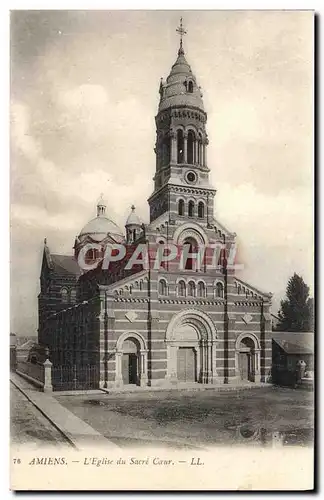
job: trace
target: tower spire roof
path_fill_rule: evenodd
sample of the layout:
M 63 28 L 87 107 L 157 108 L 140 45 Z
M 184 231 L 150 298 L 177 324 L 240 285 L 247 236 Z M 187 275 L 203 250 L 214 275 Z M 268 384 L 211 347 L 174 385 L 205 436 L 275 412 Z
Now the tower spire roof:
M 180 19 L 180 24 L 177 28 L 176 31 L 180 36 L 180 46 L 178 51 L 178 55 L 184 55 L 183 44 L 183 36 L 187 34 L 187 32 L 183 27 L 182 20 L 183 22 L 182 16 Z
M 174 106 L 188 106 L 198 108 L 204 112 L 204 109 L 201 90 L 197 83 L 196 79 L 186 58 L 183 47 L 183 36 L 188 32 L 183 28 L 182 18 L 180 18 L 180 24 L 176 30 L 180 37 L 180 44 L 176 61 L 172 66 L 170 73 L 165 82 L 161 81 L 159 91 L 160 95 L 159 112 Z

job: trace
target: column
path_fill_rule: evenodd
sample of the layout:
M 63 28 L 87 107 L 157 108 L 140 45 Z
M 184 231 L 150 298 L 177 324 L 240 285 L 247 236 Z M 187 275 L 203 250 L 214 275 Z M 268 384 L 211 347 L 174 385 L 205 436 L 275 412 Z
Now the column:
M 186 163 L 187 163 L 187 144 L 188 134 L 186 133 L 184 133 L 184 147 L 183 162 Z
M 212 341 L 211 351 L 212 363 L 212 382 L 213 384 L 217 384 L 219 381 L 217 372 L 216 359 L 216 342 L 214 341 Z
M 117 351 L 115 355 L 115 387 L 120 387 L 123 385 L 122 372 L 122 357 L 123 353 L 118 351 Z
M 202 375 L 201 356 L 201 349 L 199 345 L 195 348 L 196 355 L 197 373 L 197 382 L 200 383 L 202 382 Z
M 207 167 L 207 150 L 208 140 L 206 139 L 203 144 L 203 166 Z
M 202 340 L 202 348 L 201 346 L 202 354 L 202 382 L 204 385 L 207 381 L 207 350 L 206 341 L 204 340 Z
M 177 163 L 177 146 L 176 135 L 174 131 L 170 132 L 171 146 L 171 163 Z
M 141 350 L 140 353 L 141 360 L 140 361 L 140 386 L 146 386 L 148 382 L 147 371 L 147 350 Z
M 206 340 L 205 343 L 205 348 L 204 346 L 205 354 L 205 362 L 206 360 L 205 367 L 205 381 L 206 385 L 208 383 L 209 365 L 208 345 L 207 341 Z
M 254 382 L 259 382 L 261 381 L 260 366 L 260 349 L 254 349 L 253 358 L 254 356 Z
M 213 381 L 212 360 L 212 343 L 210 342 L 208 342 L 207 349 L 208 368 L 207 379 L 208 383 L 210 383 L 210 385 Z

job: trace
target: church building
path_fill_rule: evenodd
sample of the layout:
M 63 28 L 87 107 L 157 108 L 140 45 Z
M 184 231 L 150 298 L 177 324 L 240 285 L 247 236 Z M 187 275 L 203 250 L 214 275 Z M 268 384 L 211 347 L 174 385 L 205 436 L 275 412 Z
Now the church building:
M 160 81 L 158 110 L 156 117 L 155 171 L 153 192 L 149 198 L 149 223 L 142 223 L 133 205 L 123 231 L 109 218 L 105 201 L 101 198 L 97 205 L 97 214 L 81 231 L 74 244 L 74 256 L 52 254 L 45 240 L 41 274 L 41 290 L 39 296 L 39 344 L 48 347 L 54 371 L 68 374 L 68 367 L 73 367 L 78 388 L 96 387 L 117 388 L 128 386 L 180 387 L 199 384 L 207 385 L 268 382 L 271 368 L 271 294 L 263 292 L 236 277 L 234 266 L 228 266 L 228 247 L 235 244 L 236 234 L 225 228 L 214 215 L 214 202 L 216 191 L 210 183 L 208 161 L 207 113 L 204 108 L 202 92 L 187 60 L 182 43 L 183 27 L 180 23 L 180 45 L 176 59 L 166 80 Z M 129 251 L 141 244 L 146 247 L 151 258 L 157 245 L 162 246 L 172 242 L 179 248 L 188 247 L 190 257 L 183 266 L 179 256 L 158 267 L 137 265 L 128 270 Z M 219 265 L 212 267 L 197 258 L 201 248 L 211 248 L 217 244 L 226 246 Z M 121 244 L 127 247 L 126 256 L 105 269 L 101 259 L 108 244 Z M 98 263 L 94 269 L 84 270 L 78 264 L 80 253 L 86 245 L 94 247 L 87 255 L 88 261 Z M 87 367 L 92 369 L 91 383 L 84 375 Z M 67 376 L 65 388 L 69 385 Z

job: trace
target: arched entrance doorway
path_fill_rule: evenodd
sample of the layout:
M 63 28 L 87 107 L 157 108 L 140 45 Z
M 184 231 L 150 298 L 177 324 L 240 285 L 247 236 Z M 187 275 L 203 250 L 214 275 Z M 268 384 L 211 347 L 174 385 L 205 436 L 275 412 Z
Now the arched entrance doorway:
M 199 366 L 197 366 L 197 350 L 199 352 L 199 333 L 193 325 L 189 324 L 184 324 L 177 329 L 175 333 L 175 337 L 179 343 L 177 351 L 177 379 L 181 382 L 197 382 L 198 379 L 197 372 L 199 372 Z
M 207 384 L 217 383 L 218 379 L 216 369 L 216 339 L 217 339 L 215 326 L 207 314 L 197 310 L 188 310 L 176 314 L 171 320 L 167 328 L 166 334 L 167 352 L 167 379 L 172 383 L 203 383 Z
M 123 385 L 138 385 L 142 386 L 147 385 L 147 351 L 145 341 L 141 335 L 136 332 L 127 332 L 120 336 L 117 342 L 116 349 L 115 381 L 115 385 L 119 387 Z
M 259 339 L 255 335 L 251 334 L 242 334 L 237 338 L 236 345 L 235 353 L 236 371 L 236 376 L 243 381 L 260 382 L 260 348 Z
M 130 339 L 125 340 L 123 344 L 122 367 L 122 376 L 124 385 L 132 384 L 139 385 L 139 380 L 140 370 L 139 372 L 140 364 L 140 349 L 139 344 L 137 340 L 133 338 L 128 338 Z

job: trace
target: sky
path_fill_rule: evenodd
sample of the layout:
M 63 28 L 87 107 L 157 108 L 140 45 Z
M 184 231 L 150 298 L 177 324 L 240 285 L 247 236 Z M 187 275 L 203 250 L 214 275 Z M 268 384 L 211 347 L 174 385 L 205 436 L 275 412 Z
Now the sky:
M 149 221 L 147 199 L 153 191 L 155 128 L 154 118 L 158 107 L 160 77 L 166 78 L 176 59 L 179 41 L 176 29 L 182 14 L 187 34 L 184 41 L 186 57 L 202 89 L 209 137 L 208 162 L 212 182 L 217 190 L 214 217 L 237 235 L 239 254 L 244 267 L 238 276 L 264 291 L 273 293 L 273 313 L 277 313 L 280 301 L 284 296 L 288 279 L 296 271 L 313 290 L 313 18 L 310 11 L 12 11 L 11 16 L 11 139 L 10 148 L 11 170 L 11 330 L 21 335 L 35 335 L 37 328 L 37 300 L 44 237 L 52 252 L 71 254 L 75 237 L 86 223 L 96 215 L 96 204 L 102 192 L 107 202 L 107 215 L 123 228 L 132 203 L 145 223 Z

